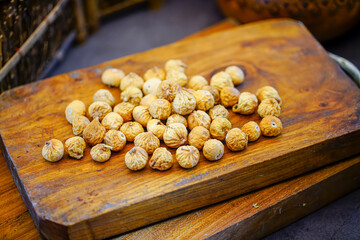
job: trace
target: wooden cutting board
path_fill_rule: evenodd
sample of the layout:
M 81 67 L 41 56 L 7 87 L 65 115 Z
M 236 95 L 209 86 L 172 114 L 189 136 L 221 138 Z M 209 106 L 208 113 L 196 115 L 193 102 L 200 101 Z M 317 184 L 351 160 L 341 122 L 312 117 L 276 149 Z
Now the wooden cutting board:
M 314 211 L 353 190 L 360 187 L 360 155 L 334 164 L 318 170 L 245 195 L 181 215 L 122 235 L 110 239 L 235 239 L 257 239 L 267 235 Z M 30 215 L 19 194 L 5 163 L 4 157 L 0 154 L 0 179 L 2 183 L 0 187 L 0 239 L 42 239 L 33 222 Z
M 229 239 L 245 235 L 247 240 L 250 234 L 256 238 L 264 236 L 302 217 L 353 190 L 360 187 L 359 175 L 360 157 L 349 159 L 296 178 L 295 183 L 292 179 L 243 196 L 214 205 L 201 210 L 197 210 L 144 228 L 115 238 L 132 239 L 158 239 L 191 238 L 195 237 L 208 238 L 218 238 Z M 40 239 L 39 234 L 24 203 L 23 202 L 5 162 L 4 157 L 0 154 L 0 200 L 0 239 Z M 226 20 L 191 36 L 192 38 L 206 35 L 214 32 L 232 28 L 237 26 L 232 21 Z M 253 207 L 253 203 L 259 203 L 257 209 Z M 222 214 L 219 218 L 219 214 L 211 214 L 216 211 Z M 193 234 L 193 229 L 196 229 L 196 235 Z M 277 209 L 282 211 L 273 211 Z M 231 200 L 232 204 L 228 204 Z
M 331 61 L 324 50 L 300 23 L 287 20 L 274 20 L 244 26 L 194 40 L 186 40 L 160 48 L 105 63 L 98 66 L 59 76 L 2 93 L 0 110 L 1 134 L 6 159 L 16 183 L 39 230 L 48 238 L 101 238 L 127 231 L 200 207 L 220 201 L 282 180 L 314 169 L 359 152 L 359 91 L 355 84 Z M 249 145 L 248 149 L 239 153 L 227 152 L 220 162 L 211 163 L 204 160 L 194 169 L 185 170 L 176 165 L 169 172 L 161 173 L 147 168 L 140 172 L 130 172 L 124 165 L 123 156 L 132 146 L 128 145 L 122 153 L 114 154 L 109 162 L 101 165 L 92 161 L 87 150 L 83 159 L 79 161 L 65 157 L 61 162 L 53 164 L 43 161 L 40 150 L 47 139 L 56 138 L 64 140 L 72 136 L 71 127 L 64 117 L 64 108 L 74 99 L 80 99 L 90 105 L 94 91 L 103 87 L 99 77 L 102 70 L 108 66 L 118 67 L 127 72 L 134 71 L 140 73 L 153 66 L 161 66 L 168 58 L 182 58 L 189 66 L 188 75 L 202 74 L 208 78 L 217 70 L 231 64 L 241 65 L 246 71 L 246 81 L 238 89 L 254 92 L 261 86 L 271 85 L 277 88 L 284 101 L 282 108 L 283 134 L 276 138 L 262 138 L 257 142 Z M 250 120 L 261 120 L 255 115 L 249 117 L 231 115 L 230 119 L 235 128 Z M 115 96 L 119 95 L 119 89 L 111 89 Z
M 151 225 L 114 238 L 118 240 L 125 239 L 129 240 L 144 239 L 205 239 L 209 240 L 232 239 L 259 239 L 299 219 L 333 201 L 338 197 L 360 187 L 360 156 L 354 158 L 345 160 L 321 169 L 269 187 L 247 194 L 243 196 L 193 211 L 164 221 L 157 224 Z

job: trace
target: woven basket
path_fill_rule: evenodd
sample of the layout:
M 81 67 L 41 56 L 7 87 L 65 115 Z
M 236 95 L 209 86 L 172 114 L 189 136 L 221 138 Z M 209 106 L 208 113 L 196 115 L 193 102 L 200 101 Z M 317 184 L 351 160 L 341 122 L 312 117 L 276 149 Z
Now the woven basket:
M 64 42 L 71 34 L 75 35 L 74 31 L 75 27 L 75 17 L 73 13 L 73 7 L 70 0 L 0 0 L 0 82 L 0 92 L 27 83 L 37 80 L 40 75 L 44 70 Z

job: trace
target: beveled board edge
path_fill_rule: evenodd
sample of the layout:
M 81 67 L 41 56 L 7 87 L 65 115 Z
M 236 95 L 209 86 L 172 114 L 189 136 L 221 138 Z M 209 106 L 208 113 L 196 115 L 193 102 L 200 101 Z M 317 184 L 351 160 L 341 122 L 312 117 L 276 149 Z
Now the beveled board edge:
M 119 240 L 125 239 L 129 240 L 136 239 L 259 239 L 305 216 L 344 195 L 360 187 L 360 155 L 306 174 L 242 196 L 232 199 L 166 220 L 159 223 L 138 229 L 112 238 Z M 191 224 L 192 228 L 188 227 Z
M 3 142 L 3 138 L 0 134 L 0 147 L 4 157 L 5 162 L 7 165 L 13 178 L 15 184 L 20 193 L 21 197 L 23 200 L 33 220 L 35 225 L 39 232 L 47 238 L 52 238 L 52 228 L 49 229 L 48 227 L 44 230 L 42 226 L 41 225 L 47 220 L 41 218 L 36 212 L 30 200 L 29 199 L 25 189 L 20 179 L 17 171 L 15 166 L 14 166 L 12 161 L 9 159 L 10 157 L 8 152 Z M 66 232 L 66 227 L 60 225 L 55 223 L 49 223 L 49 226 L 54 226 L 55 230 L 56 228 L 56 234 L 60 237 L 56 239 L 68 239 L 68 235 Z
M 68 230 L 70 239 L 84 239 L 84 232 L 87 237 L 91 236 L 96 239 L 108 237 L 125 232 L 147 225 L 205 206 L 204 201 L 209 205 L 282 181 L 295 176 L 305 173 L 340 160 L 360 153 L 360 149 L 356 148 L 360 140 L 360 130 L 337 138 L 328 140 L 279 157 L 266 162 L 279 170 L 276 177 L 268 171 L 266 167 L 259 168 L 256 164 L 245 169 L 241 169 L 211 180 L 204 181 L 193 186 L 188 186 L 177 190 L 165 195 L 157 197 L 113 211 L 68 227 Z M 298 167 L 296 170 L 289 171 L 285 166 L 290 164 Z M 308 151 L 313 152 L 313 156 L 305 162 L 302 160 L 308 158 Z M 261 184 L 257 183 L 255 176 L 261 176 Z M 154 210 L 153 206 L 167 206 L 164 208 Z M 208 187 L 211 186 L 212 191 L 209 193 Z M 136 215 L 139 211 L 143 214 L 140 216 Z M 129 219 L 134 220 L 129 225 Z M 324 151 L 329 149 L 333 149 L 330 151 Z M 303 164 L 299 165 L 300 160 Z M 245 184 L 236 184 L 240 182 Z
M 289 198 L 285 199 L 261 212 L 254 214 L 252 219 L 244 219 L 244 221 L 230 227 L 230 229 L 225 229 L 206 239 L 228 239 L 232 238 L 243 239 L 259 239 L 276 231 L 288 225 L 334 201 L 338 198 L 360 187 L 360 178 L 358 174 L 360 171 L 360 163 L 357 163 L 353 168 L 349 168 L 328 178 L 309 187 L 296 194 L 292 194 Z M 246 229 L 249 224 L 261 227 L 255 227 Z M 284 211 L 287 215 L 285 216 L 282 214 Z M 332 187 L 327 187 L 326 185 L 330 185 Z M 268 220 L 264 223 L 264 219 Z

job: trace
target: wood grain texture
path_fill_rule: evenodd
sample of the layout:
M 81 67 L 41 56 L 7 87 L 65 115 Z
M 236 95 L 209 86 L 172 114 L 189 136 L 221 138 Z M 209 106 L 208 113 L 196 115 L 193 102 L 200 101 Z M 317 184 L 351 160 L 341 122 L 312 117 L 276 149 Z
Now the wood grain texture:
M 43 239 L 36 228 L 29 212 L 24 203 L 7 166 L 0 149 L 0 220 L 0 239 Z M 222 30 L 232 28 L 236 26 L 232 21 L 226 20 L 209 28 L 204 30 L 189 37 L 195 37 L 207 35 Z
M 241 27 L 194 40 L 188 40 L 109 62 L 94 67 L 63 75 L 5 92 L 1 97 L 0 116 L 2 140 L 10 169 L 37 226 L 46 237 L 79 238 L 100 238 L 131 230 L 193 209 L 214 203 L 291 177 L 358 153 L 359 131 L 359 91 L 356 86 L 329 58 L 323 49 L 302 26 L 295 22 L 276 20 Z M 74 99 L 82 99 L 88 106 L 96 89 L 104 88 L 99 77 L 101 70 L 110 65 L 121 68 L 126 72 L 134 71 L 140 73 L 155 65 L 160 66 L 169 58 L 181 58 L 189 65 L 188 74 L 202 74 L 208 78 L 217 70 L 231 64 L 241 65 L 246 71 L 246 81 L 238 89 L 254 92 L 261 86 L 271 85 L 278 89 L 284 101 L 282 119 L 284 127 L 284 133 L 276 138 L 262 138 L 241 153 L 226 152 L 223 160 L 212 164 L 202 159 L 196 168 L 186 171 L 175 165 L 169 172 L 161 173 L 147 168 L 139 173 L 129 172 L 123 161 L 124 153 L 131 148 L 130 143 L 122 153 L 114 154 L 109 162 L 101 165 L 92 161 L 87 150 L 83 159 L 79 161 L 65 157 L 60 163 L 52 164 L 42 160 L 41 149 L 46 139 L 55 138 L 65 140 L 71 136 L 71 127 L 64 117 L 65 106 Z M 250 120 L 261 120 L 255 115 L 248 117 L 231 114 L 230 119 L 235 128 Z M 119 96 L 119 89 L 110 89 L 115 96 Z
M 0 239 L 36 239 L 40 237 L 38 232 L 30 215 L 24 203 L 11 175 L 7 166 L 4 158 L 0 152 Z
M 359 187 L 360 156 L 352 158 L 301 176 L 249 194 L 185 214 L 120 236 L 116 236 L 112 239 L 204 239 L 227 239 L 240 238 L 244 236 L 248 239 L 248 234 L 253 233 L 254 238 L 263 237 L 325 205 L 351 191 Z M 26 207 L 22 200 L 2 155 L 0 154 L 0 208 L 0 239 L 42 239 L 38 232 Z M 258 205 L 258 209 L 253 207 L 254 202 Z
M 114 238 L 119 240 L 142 239 L 245 239 L 259 239 L 316 210 L 348 192 L 360 187 L 360 156 L 358 156 L 304 175 L 249 194 L 191 212 L 182 215 Z

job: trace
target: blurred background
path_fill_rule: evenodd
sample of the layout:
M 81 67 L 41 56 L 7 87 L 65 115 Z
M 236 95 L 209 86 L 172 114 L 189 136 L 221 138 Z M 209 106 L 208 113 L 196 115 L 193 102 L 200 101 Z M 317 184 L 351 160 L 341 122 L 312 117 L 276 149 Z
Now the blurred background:
M 77 69 L 91 66 L 106 61 L 171 43 L 230 18 L 240 24 L 275 17 L 290 17 L 303 21 L 327 50 L 350 60 L 360 68 L 360 28 L 359 24 L 360 0 L 197 0 L 90 0 L 86 1 L 76 0 L 0 0 L 0 92 L 17 86 Z M 360 189 L 267 237 L 266 239 L 360 239 Z
M 0 92 L 16 86 L 73 70 L 85 67 L 173 42 L 218 23 L 227 18 L 231 18 L 239 24 L 277 17 L 288 17 L 303 21 L 317 39 L 321 41 L 326 49 L 350 60 L 359 67 L 360 63 L 360 29 L 359 25 L 360 13 L 360 0 L 354 0 L 192 0 L 49 0 L 0 0 Z

